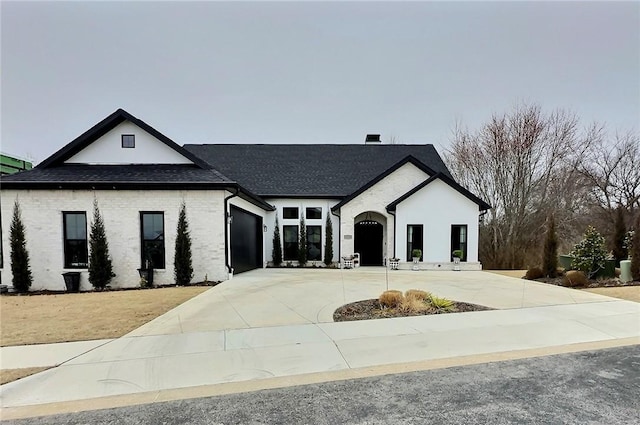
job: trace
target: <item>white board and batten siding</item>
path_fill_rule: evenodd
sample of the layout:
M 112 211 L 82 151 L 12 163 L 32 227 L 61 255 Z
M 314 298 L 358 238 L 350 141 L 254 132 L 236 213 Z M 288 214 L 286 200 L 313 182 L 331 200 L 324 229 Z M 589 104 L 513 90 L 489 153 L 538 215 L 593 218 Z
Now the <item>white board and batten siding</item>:
M 467 225 L 467 262 L 461 264 L 461 269 L 474 270 L 482 269 L 478 259 L 479 212 L 478 205 L 442 181 L 435 180 L 424 187 L 396 206 L 396 231 L 397 237 L 396 252 L 398 257 L 404 258 L 406 254 L 406 244 L 407 225 L 423 225 L 423 268 L 444 270 L 451 269 L 451 225 Z
M 305 226 L 321 226 L 321 259 L 318 264 L 324 260 L 325 251 L 326 229 L 326 219 L 328 215 L 331 219 L 333 235 L 333 261 L 338 263 L 339 235 L 340 218 L 331 213 L 331 208 L 337 204 L 340 200 L 331 199 L 289 198 L 266 198 L 266 202 L 276 207 L 276 211 L 269 212 L 264 222 L 267 226 L 267 231 L 265 234 L 265 256 L 267 262 L 271 262 L 273 258 L 273 238 L 275 226 L 276 214 L 277 214 L 281 239 L 281 243 L 284 243 L 283 226 L 299 226 L 301 216 L 305 216 Z M 307 219 L 305 215 L 306 208 L 322 208 L 321 219 Z M 298 208 L 298 219 L 287 219 L 283 218 L 283 208 Z
M 193 162 L 159 140 L 155 137 L 133 123 L 126 121 L 117 126 L 73 156 L 64 162 L 68 164 L 101 164 L 106 165 L 129 164 L 192 164 Z M 122 147 L 121 135 L 135 135 L 135 148 L 126 148 Z

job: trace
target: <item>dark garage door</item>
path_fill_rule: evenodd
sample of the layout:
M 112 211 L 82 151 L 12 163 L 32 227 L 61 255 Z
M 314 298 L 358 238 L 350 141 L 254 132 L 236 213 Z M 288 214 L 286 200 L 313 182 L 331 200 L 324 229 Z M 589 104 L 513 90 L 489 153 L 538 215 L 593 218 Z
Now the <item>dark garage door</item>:
M 262 239 L 263 235 L 262 228 L 262 218 L 259 217 L 237 207 L 231 206 L 230 211 L 232 218 L 230 229 L 231 265 L 234 270 L 234 274 L 262 267 Z

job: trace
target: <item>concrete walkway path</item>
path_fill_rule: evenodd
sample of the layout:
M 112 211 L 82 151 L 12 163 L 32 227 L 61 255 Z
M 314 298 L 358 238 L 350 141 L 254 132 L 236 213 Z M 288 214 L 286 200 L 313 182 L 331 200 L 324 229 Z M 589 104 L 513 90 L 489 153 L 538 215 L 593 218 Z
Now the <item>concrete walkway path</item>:
M 569 289 L 480 272 L 387 272 L 383 269 L 333 270 L 280 270 L 256 270 L 236 277 L 190 300 L 120 339 L 105 343 L 54 368 L 1 387 L 3 409 L 129 394 L 153 393 L 166 390 L 382 366 L 386 365 L 529 350 L 605 341 L 630 341 L 640 344 L 640 304 Z M 425 289 L 439 296 L 489 306 L 500 310 L 341 323 L 331 322 L 333 310 L 343 304 L 362 299 L 377 297 L 388 285 L 390 289 Z

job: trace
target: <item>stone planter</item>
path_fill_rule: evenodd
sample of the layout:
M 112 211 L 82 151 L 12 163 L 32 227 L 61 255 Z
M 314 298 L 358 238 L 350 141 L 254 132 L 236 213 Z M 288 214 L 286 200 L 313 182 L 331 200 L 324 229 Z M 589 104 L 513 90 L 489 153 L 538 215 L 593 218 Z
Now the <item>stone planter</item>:
M 454 257 L 453 260 L 454 265 L 453 268 L 454 271 L 460 271 L 460 265 L 461 259 L 458 257 Z
M 419 266 L 419 262 L 420 258 L 418 257 L 413 257 L 413 263 L 412 270 L 417 271 L 420 269 Z

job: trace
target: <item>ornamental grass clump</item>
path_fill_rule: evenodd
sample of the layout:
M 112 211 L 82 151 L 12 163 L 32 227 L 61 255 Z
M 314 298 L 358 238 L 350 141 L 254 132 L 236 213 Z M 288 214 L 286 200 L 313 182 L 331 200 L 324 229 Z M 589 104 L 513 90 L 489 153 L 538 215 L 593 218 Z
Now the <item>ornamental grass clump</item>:
M 588 285 L 588 279 L 585 273 L 579 270 L 572 270 L 566 272 L 563 278 L 563 285 L 567 287 L 580 287 Z
M 431 306 L 437 310 L 441 312 L 445 312 L 453 310 L 454 306 L 454 304 L 451 300 L 444 298 L 433 296 L 431 298 Z
M 379 298 L 379 301 L 382 306 L 388 308 L 394 308 L 399 306 L 402 302 L 404 298 L 402 292 L 397 290 L 389 290 L 382 293 Z
M 605 247 L 605 239 L 593 226 L 589 226 L 586 230 L 583 236 L 583 240 L 576 244 L 570 254 L 573 258 L 572 263 L 572 268 L 578 270 L 583 271 L 589 279 L 593 278 L 599 270 L 603 269 L 605 265 L 605 261 L 607 257 L 607 251 Z
M 429 304 L 428 304 L 423 300 L 419 298 L 411 296 L 411 297 L 404 297 L 398 307 L 399 310 L 406 313 L 410 313 L 414 314 L 426 312 L 429 308 Z
M 429 292 L 421 290 L 414 289 L 410 289 L 405 292 L 405 298 L 414 298 L 420 300 L 424 302 L 429 302 L 431 298 L 431 294 Z
M 542 269 L 539 267 L 533 267 L 529 269 L 528 269 L 525 275 L 525 279 L 530 280 L 540 279 L 540 278 L 544 277 L 544 273 Z

